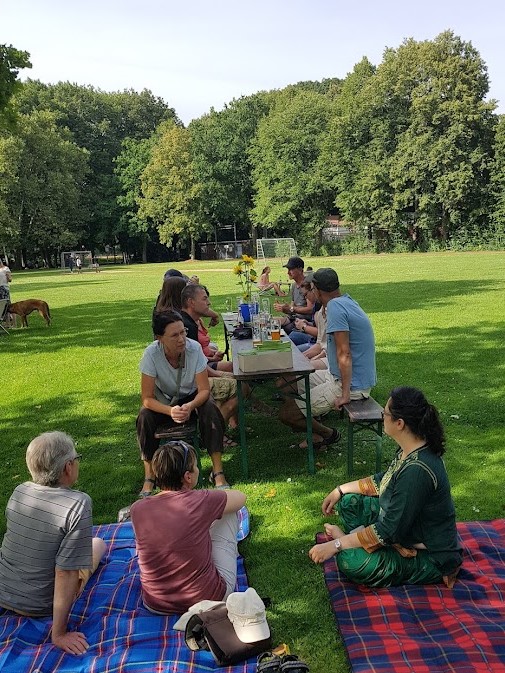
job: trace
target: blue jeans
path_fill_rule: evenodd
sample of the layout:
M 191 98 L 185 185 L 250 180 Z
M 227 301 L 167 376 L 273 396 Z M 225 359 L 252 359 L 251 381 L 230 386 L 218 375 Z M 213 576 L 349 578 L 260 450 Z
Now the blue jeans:
M 289 335 L 289 337 L 298 348 L 303 352 L 309 348 L 315 343 L 316 339 L 310 335 L 303 332 L 297 330 L 293 330 Z

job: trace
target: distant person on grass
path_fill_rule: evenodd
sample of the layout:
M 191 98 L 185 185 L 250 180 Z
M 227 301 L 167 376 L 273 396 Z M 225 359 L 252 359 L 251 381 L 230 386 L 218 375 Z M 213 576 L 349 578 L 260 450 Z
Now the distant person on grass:
M 276 295 L 282 297 L 287 295 L 281 288 L 279 283 L 273 282 L 270 281 L 269 275 L 271 271 L 270 265 L 263 268 L 263 269 L 257 284 L 258 289 L 263 292 L 273 289 Z
M 338 486 L 322 502 L 322 511 L 325 516 L 332 515 L 335 506 L 343 522 L 343 527 L 325 523 L 325 529 L 330 541 L 315 545 L 308 553 L 315 563 L 321 563 L 335 555 L 339 569 L 353 582 L 375 587 L 384 587 L 405 584 L 430 584 L 444 582 L 450 589 L 454 584 L 463 559 L 456 528 L 455 511 L 446 470 L 442 457 L 445 451 L 445 436 L 437 411 L 420 390 L 410 387 L 399 387 L 392 391 L 384 409 L 384 431 L 400 446 L 387 471 Z
M 92 509 L 90 496 L 71 488 L 78 478 L 80 454 L 76 453 L 72 438 L 59 431 L 45 433 L 35 438 L 27 448 L 26 462 L 33 480 L 17 486 L 7 504 L 6 513 L 7 528 L 0 552 L 0 606 L 29 617 L 53 616 L 52 643 L 68 653 L 83 654 L 89 647 L 84 634 L 68 630 L 68 619 L 72 603 L 82 592 L 86 583 L 97 567 L 106 550 L 105 541 L 92 537 Z
M 185 327 L 180 313 L 173 311 L 154 312 L 152 325 L 155 341 L 146 348 L 139 366 L 141 374 L 141 394 L 142 406 L 136 422 L 138 442 L 146 476 L 140 497 L 150 496 L 156 482 L 152 471 L 151 462 L 160 441 L 154 437 L 157 426 L 184 424 L 197 415 L 202 444 L 207 449 L 212 461 L 211 478 L 217 488 L 229 488 L 223 470 L 222 461 L 223 441 L 225 426 L 224 419 L 211 396 L 207 368 L 207 361 L 199 344 L 187 338 Z
M 246 495 L 236 490 L 216 490 L 196 489 L 199 473 L 196 454 L 193 447 L 182 441 L 174 441 L 161 446 L 152 457 L 152 472 L 161 492 L 146 501 L 136 501 L 131 508 L 131 517 L 136 540 L 144 605 L 150 611 L 163 614 L 185 613 L 193 604 L 203 600 L 223 600 L 235 590 L 237 567 L 237 536 L 239 524 L 237 513 L 245 504 Z

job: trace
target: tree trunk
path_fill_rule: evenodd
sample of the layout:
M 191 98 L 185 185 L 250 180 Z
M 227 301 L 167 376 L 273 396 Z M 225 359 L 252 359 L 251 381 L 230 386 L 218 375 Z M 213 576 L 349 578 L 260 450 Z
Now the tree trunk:
M 144 234 L 142 238 L 142 261 L 143 263 L 147 263 L 147 234 Z
M 192 233 L 190 239 L 191 242 L 190 247 L 190 258 L 193 262 L 195 260 L 195 256 L 196 246 L 195 238 Z

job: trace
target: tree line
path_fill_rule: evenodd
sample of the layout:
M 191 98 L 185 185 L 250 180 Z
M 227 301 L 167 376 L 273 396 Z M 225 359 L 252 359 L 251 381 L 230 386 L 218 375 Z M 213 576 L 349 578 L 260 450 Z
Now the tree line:
M 386 49 L 378 67 L 363 58 L 343 80 L 333 79 L 298 84 L 233 100 L 220 111 L 211 110 L 185 127 L 172 107 L 148 91 L 109 93 L 68 83 L 49 85 L 30 80 L 21 85 L 17 80 L 18 69 L 29 67 L 29 54 L 0 45 L 0 245 L 22 265 L 31 254 L 40 256 L 49 264 L 57 262 L 58 252 L 82 246 L 93 251 L 114 245 L 144 261 L 154 257 L 157 243 L 195 255 L 197 242 L 213 239 L 234 226 L 239 238 L 291 236 L 306 254 L 324 250 L 323 232 L 330 212 L 344 220 L 354 232 L 387 248 L 400 241 L 413 248 L 438 244 L 501 244 L 505 226 L 505 117 L 495 114 L 496 102 L 485 100 L 490 88 L 487 67 L 472 44 L 447 31 L 430 41 L 405 40 L 397 49 Z

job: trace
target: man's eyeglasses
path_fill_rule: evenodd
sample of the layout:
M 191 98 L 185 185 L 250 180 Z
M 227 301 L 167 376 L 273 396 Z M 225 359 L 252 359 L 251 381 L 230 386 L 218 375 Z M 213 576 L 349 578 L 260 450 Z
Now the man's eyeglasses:
M 73 458 L 69 459 L 72 462 L 78 461 L 79 462 L 83 456 L 83 454 L 76 454 Z

